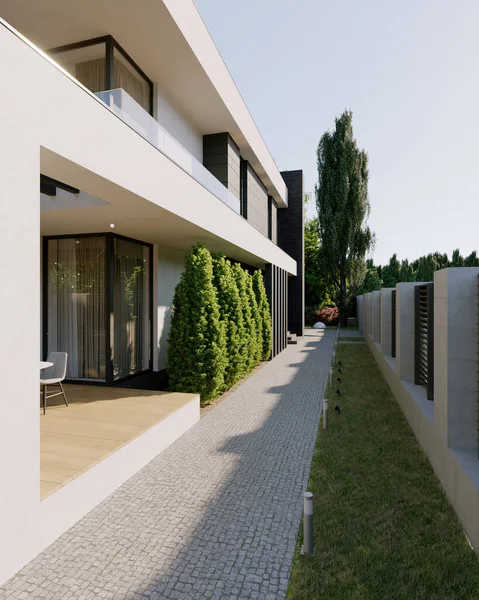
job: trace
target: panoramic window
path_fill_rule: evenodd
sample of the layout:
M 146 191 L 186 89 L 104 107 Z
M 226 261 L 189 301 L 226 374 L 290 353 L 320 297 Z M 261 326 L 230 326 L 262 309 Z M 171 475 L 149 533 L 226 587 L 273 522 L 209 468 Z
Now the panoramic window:
M 119 45 L 111 36 L 107 36 L 51 49 L 47 52 L 77 80 L 94 93 L 121 88 L 148 112 L 152 115 L 153 84 L 133 60 Z

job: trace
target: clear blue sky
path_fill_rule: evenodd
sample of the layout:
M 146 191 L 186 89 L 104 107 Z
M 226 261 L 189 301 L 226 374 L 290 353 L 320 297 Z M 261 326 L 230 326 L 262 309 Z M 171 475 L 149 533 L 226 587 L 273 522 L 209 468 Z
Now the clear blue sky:
M 243 0 L 236 2 L 221 0 L 196 0 L 199 9 L 232 75 L 280 169 L 304 169 L 306 191 L 313 191 L 316 180 L 316 148 L 322 133 L 334 127 L 334 120 L 346 107 L 352 110 L 357 143 L 369 153 L 371 218 L 369 222 L 378 239 L 374 257 L 376 262 L 384 264 L 395 251 L 402 258 L 412 259 L 436 250 L 450 254 L 458 246 L 464 255 L 479 247 L 479 2 L 475 0 L 411 0 L 404 2 L 377 0 Z

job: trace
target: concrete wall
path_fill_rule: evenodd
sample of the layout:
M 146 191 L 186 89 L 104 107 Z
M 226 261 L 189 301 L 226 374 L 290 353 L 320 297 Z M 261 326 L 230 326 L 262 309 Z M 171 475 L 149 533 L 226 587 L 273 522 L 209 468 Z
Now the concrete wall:
M 477 438 L 478 426 L 478 284 L 479 268 L 446 268 L 435 273 L 434 280 L 434 401 L 428 401 L 425 386 L 414 385 L 414 289 L 421 282 L 399 283 L 396 287 L 396 360 L 388 355 L 386 338 L 389 334 L 387 307 L 390 303 L 390 290 L 381 290 L 383 335 L 381 345 L 375 344 L 371 335 L 365 335 L 368 345 L 405 416 L 428 458 L 463 526 L 466 534 L 479 555 L 479 467 Z M 359 304 L 367 307 L 370 296 L 366 294 L 358 299 Z M 371 317 L 377 319 L 374 308 Z
M 443 442 L 450 448 L 469 450 L 477 456 L 478 442 L 478 327 L 478 280 L 479 268 L 464 267 L 447 269 L 435 273 L 434 284 L 434 412 L 435 426 Z
M 156 291 L 156 300 L 154 303 L 157 326 L 154 334 L 156 355 L 154 355 L 154 370 L 159 371 L 167 368 L 167 351 L 171 320 L 171 315 L 173 299 L 176 286 L 179 282 L 184 269 L 185 253 L 173 249 L 156 247 L 157 257 L 155 285 Z
M 198 161 L 203 162 L 203 138 L 201 134 L 197 129 L 181 112 L 168 97 L 158 84 L 154 84 L 154 100 L 153 98 L 154 109 L 153 113 L 155 118 L 175 139 L 195 157 Z
M 372 338 L 374 342 L 379 343 L 380 339 L 380 291 L 372 291 L 371 309 L 372 313 L 371 320 L 371 332 Z

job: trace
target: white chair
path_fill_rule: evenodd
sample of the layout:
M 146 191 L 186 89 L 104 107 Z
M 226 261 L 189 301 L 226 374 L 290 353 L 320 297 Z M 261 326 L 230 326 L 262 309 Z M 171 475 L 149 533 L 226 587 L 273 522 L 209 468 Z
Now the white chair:
M 68 406 L 68 402 L 63 388 L 62 381 L 65 379 L 67 366 L 67 353 L 61 352 L 51 352 L 48 356 L 47 361 L 53 363 L 53 365 L 42 370 L 40 377 L 40 384 L 42 388 L 43 404 L 43 414 L 46 414 L 46 400 L 59 395 L 63 395 L 66 406 Z M 47 395 L 47 388 L 52 385 L 59 385 L 61 391 L 53 394 Z

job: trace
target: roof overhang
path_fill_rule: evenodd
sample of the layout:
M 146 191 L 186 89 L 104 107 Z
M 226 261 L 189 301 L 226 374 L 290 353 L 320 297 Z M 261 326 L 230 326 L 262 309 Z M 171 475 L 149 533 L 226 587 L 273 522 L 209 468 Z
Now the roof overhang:
M 112 35 L 143 70 L 152 81 L 157 82 L 177 106 L 202 134 L 229 132 L 239 147 L 243 158 L 249 161 L 280 207 L 287 207 L 287 191 L 284 181 L 198 11 L 192 0 L 143 0 L 139 3 L 128 0 L 51 0 L 47 2 L 32 2 L 28 0 L 0 0 L 0 16 L 43 50 L 105 35 Z

